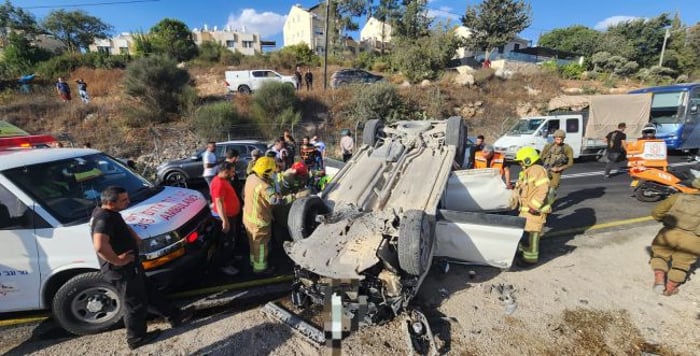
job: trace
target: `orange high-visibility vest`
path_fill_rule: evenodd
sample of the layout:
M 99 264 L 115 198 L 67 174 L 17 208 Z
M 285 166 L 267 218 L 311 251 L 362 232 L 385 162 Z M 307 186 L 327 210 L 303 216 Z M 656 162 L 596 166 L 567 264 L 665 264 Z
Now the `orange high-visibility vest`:
M 483 155 L 483 151 L 477 151 L 475 157 L 474 168 L 479 169 L 490 168 L 494 168 L 499 170 L 502 176 L 504 173 L 504 165 L 505 159 L 503 153 L 494 152 L 490 162 L 490 166 L 487 166 L 488 162 L 487 158 Z

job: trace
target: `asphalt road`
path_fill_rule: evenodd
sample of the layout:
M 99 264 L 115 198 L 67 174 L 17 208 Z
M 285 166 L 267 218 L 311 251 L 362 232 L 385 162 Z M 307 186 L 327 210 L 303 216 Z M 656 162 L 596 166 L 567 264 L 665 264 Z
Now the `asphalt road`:
M 633 189 L 630 185 L 632 180 L 621 162 L 618 172 L 613 171 L 613 176 L 607 179 L 603 175 L 605 164 L 594 160 L 576 161 L 573 167 L 564 172 L 557 196 L 557 200 L 553 206 L 553 211 L 548 218 L 547 225 L 548 229 L 555 231 L 583 227 L 648 216 L 655 205 L 654 203 L 644 203 L 637 200 L 633 195 Z M 669 156 L 669 164 L 674 167 L 686 167 L 696 164 L 687 162 L 686 156 Z M 517 178 L 517 173 L 512 176 Z

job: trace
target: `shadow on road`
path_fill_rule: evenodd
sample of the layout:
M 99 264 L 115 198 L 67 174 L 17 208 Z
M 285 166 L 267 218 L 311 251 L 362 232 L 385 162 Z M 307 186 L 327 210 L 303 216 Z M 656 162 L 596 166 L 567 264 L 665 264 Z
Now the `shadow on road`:
M 247 329 L 242 330 L 224 339 L 215 342 L 192 353 L 194 355 L 231 355 L 244 354 L 267 355 L 271 353 L 278 347 L 287 341 L 291 336 L 291 329 L 284 324 L 267 322 Z
M 596 187 L 594 188 L 588 188 L 570 192 L 566 196 L 557 198 L 555 202 L 552 207 L 554 213 L 563 210 L 580 203 L 586 200 L 600 198 L 604 196 L 606 188 L 604 187 Z

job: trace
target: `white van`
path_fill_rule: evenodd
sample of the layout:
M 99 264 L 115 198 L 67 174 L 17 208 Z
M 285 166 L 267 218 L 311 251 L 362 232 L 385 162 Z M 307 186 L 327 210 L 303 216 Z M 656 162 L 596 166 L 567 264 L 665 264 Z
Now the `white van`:
M 272 81 L 277 82 L 286 83 L 295 88 L 297 87 L 297 79 L 293 76 L 286 76 L 272 70 L 263 69 L 265 70 L 250 70 L 228 71 L 225 72 L 225 81 L 229 92 L 238 92 L 242 94 L 248 94 L 259 89 L 264 83 Z
M 200 192 L 186 189 L 169 187 L 155 187 L 114 158 L 95 150 L 87 149 L 49 149 L 8 150 L 0 151 L 0 282 L 0 312 L 51 309 L 59 324 L 72 333 L 83 334 L 99 332 L 112 326 L 121 319 L 123 307 L 118 291 L 100 278 L 98 259 L 94 251 L 88 223 L 93 209 L 98 205 L 101 191 L 107 186 L 118 185 L 127 189 L 132 203 L 129 208 L 121 212 L 125 220 L 145 242 L 141 245 L 140 258 L 149 277 L 161 288 L 172 287 L 186 280 L 185 276 L 195 273 L 209 259 L 214 239 L 215 228 L 207 202 Z

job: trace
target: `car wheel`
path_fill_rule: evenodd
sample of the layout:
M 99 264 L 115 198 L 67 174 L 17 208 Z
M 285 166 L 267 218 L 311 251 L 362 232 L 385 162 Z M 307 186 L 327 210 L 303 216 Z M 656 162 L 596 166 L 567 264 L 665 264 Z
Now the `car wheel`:
M 52 304 L 54 317 L 64 329 L 76 335 L 82 335 L 98 333 L 109 329 L 121 320 L 123 312 L 123 302 L 120 297 L 120 293 L 115 287 L 104 280 L 98 272 L 91 272 L 75 276 L 62 286 L 55 295 Z
M 374 146 L 378 140 L 379 136 L 382 132 L 384 125 L 383 121 L 378 119 L 373 119 L 367 121 L 364 126 L 362 138 L 363 138 L 363 143 L 370 146 Z
M 455 116 L 448 118 L 446 128 L 446 144 L 452 146 L 456 146 L 455 161 L 461 166 L 463 165 L 464 157 L 465 143 L 467 135 L 467 130 L 465 126 L 462 118 L 458 116 Z
M 177 187 L 187 188 L 187 178 L 184 173 L 178 171 L 174 171 L 174 172 L 169 173 L 165 176 L 164 183 L 165 185 Z
M 298 199 L 293 202 L 288 217 L 288 227 L 290 235 L 293 241 L 298 241 L 306 238 L 311 235 L 318 226 L 320 224 L 317 219 L 320 216 L 330 213 L 330 210 L 319 196 L 310 196 Z
M 240 87 L 239 85 L 238 91 L 240 94 L 244 94 L 247 95 L 251 94 L 251 89 L 246 85 L 241 85 Z
M 428 270 L 432 261 L 434 245 L 435 233 L 434 225 L 424 211 L 416 210 L 409 210 L 405 214 L 401 221 L 399 229 L 398 251 L 399 265 L 403 271 L 414 276 L 420 276 Z

